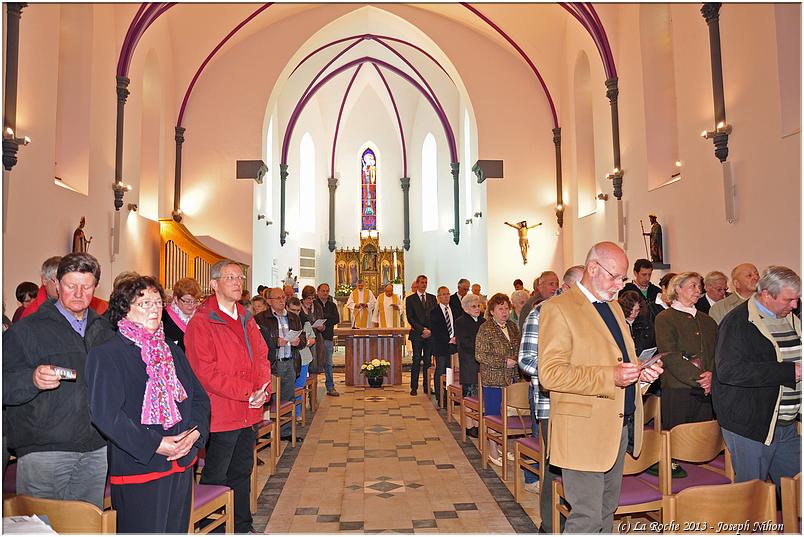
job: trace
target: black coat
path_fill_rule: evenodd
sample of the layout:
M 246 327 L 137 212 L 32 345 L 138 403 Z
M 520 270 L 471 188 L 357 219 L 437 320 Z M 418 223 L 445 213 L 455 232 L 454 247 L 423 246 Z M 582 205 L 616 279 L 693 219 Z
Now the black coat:
M 749 319 L 749 299 L 736 307 L 719 324 L 715 358 L 715 365 L 712 378 L 712 400 L 717 419 L 721 427 L 739 435 L 763 443 L 768 435 L 781 385 L 795 389 L 795 364 L 791 362 L 778 362 L 774 346 Z
M 647 298 L 643 295 L 640 289 L 632 282 L 628 282 L 619 293 L 618 296 L 619 296 L 628 291 L 634 291 L 639 294 L 642 299 L 647 301 L 648 304 L 654 303 L 657 296 L 661 293 L 661 288 L 649 282 L 647 294 Z
M 334 327 L 340 322 L 340 318 L 337 304 L 335 302 L 330 295 L 328 298 L 326 303 L 322 303 L 321 299 L 317 297 L 313 301 L 315 319 L 325 318 L 326 320 L 325 329 L 321 332 L 323 339 L 332 341 L 334 337 Z
M 148 376 L 139 348 L 132 341 L 119 334 L 90 352 L 87 361 L 87 380 L 92 421 L 109 441 L 109 472 L 110 476 L 133 475 L 170 470 L 173 464 L 164 456 L 156 453 L 163 436 L 179 435 L 197 425 L 200 436 L 188 454 L 175 462 L 182 467 L 189 466 L 209 435 L 210 417 L 210 401 L 204 389 L 193 372 L 183 351 L 171 341 L 167 341 L 173 358 L 177 376 L 187 394 L 187 399 L 176 404 L 182 417 L 180 422 L 165 431 L 161 425 L 142 425 L 141 420 L 143 398 Z
M 457 320 L 460 317 L 465 313 L 462 306 L 461 299 L 456 292 L 451 295 L 449 305 L 452 311 L 453 319 Z
M 405 311 L 407 320 L 411 327 L 409 334 L 409 339 L 413 342 L 418 342 L 422 340 L 421 336 L 424 329 L 429 328 L 430 320 L 430 311 L 436 306 L 437 302 L 435 296 L 429 293 L 425 293 L 425 303 L 423 304 L 417 292 L 416 292 L 406 298 L 405 305 Z
M 445 316 L 440 304 L 430 310 L 430 318 L 429 327 L 431 331 L 430 345 L 430 349 L 433 355 L 438 356 L 448 356 L 457 351 L 456 345 L 449 343 L 450 338 Z M 453 324 L 456 322 L 453 315 Z M 453 325 L 453 334 L 456 328 Z
M 184 351 L 185 351 L 184 338 L 185 333 L 173 320 L 167 312 L 168 305 L 163 310 L 162 317 L 163 327 L 166 339 L 174 343 Z
M 697 310 L 707 314 L 708 316 L 711 306 L 707 298 L 706 294 L 703 294 L 696 303 L 695 306 Z
M 279 330 L 278 322 L 270 307 L 268 309 L 256 315 L 254 318 L 259 327 L 269 349 L 268 356 L 273 372 L 279 348 L 278 344 Z M 301 367 L 301 363 L 300 350 L 306 346 L 306 335 L 302 334 L 304 337 L 300 337 L 299 345 L 295 346 L 291 346 L 291 355 L 293 359 L 297 378 L 300 373 Z M 286 310 L 289 330 L 303 330 L 303 325 L 299 316 Z
M 475 346 L 476 336 L 479 328 L 486 320 L 483 316 L 479 316 L 476 322 L 468 313 L 455 321 L 455 332 L 459 356 L 460 369 L 460 380 L 461 384 L 477 384 L 477 377 L 479 370 L 479 363 L 475 358 Z
M 108 321 L 88 308 L 85 336 L 81 338 L 51 300 L 42 304 L 35 313 L 15 323 L 3 335 L 3 395 L 4 413 L 8 421 L 8 447 L 15 448 L 18 457 L 32 452 L 53 451 L 86 452 L 97 450 L 107 443 L 91 423 L 87 387 L 86 361 L 88 351 L 110 339 L 115 333 Z M 77 370 L 77 378 L 73 381 L 61 381 L 57 389 L 41 391 L 33 384 L 32 376 L 35 369 L 44 363 Z

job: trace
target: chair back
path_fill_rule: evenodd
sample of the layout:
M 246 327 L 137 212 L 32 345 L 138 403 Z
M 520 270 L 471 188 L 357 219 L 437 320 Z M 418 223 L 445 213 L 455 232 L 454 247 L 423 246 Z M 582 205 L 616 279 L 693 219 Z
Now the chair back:
M 102 511 L 95 505 L 84 501 L 45 499 L 22 495 L 3 500 L 3 516 L 21 516 L 42 515 L 47 516 L 50 525 L 55 532 L 69 534 L 116 534 L 116 511 L 112 510 Z
M 798 473 L 794 478 L 786 477 L 781 477 L 781 491 L 782 519 L 785 533 L 801 533 L 799 529 L 801 514 L 801 473 Z
M 695 463 L 704 463 L 713 460 L 726 448 L 722 436 L 720 427 L 716 419 L 711 421 L 680 424 L 669 431 L 669 453 L 672 459 Z
M 453 353 L 450 358 L 450 366 L 453 371 L 454 377 L 458 379 L 457 375 L 459 371 L 459 357 L 458 353 Z
M 729 484 L 690 487 L 674 495 L 664 495 L 663 500 L 662 518 L 664 523 L 669 525 L 671 532 L 692 531 L 707 533 L 737 533 L 749 533 L 753 531 L 755 523 L 776 523 L 776 496 L 774 484 L 760 481 L 759 479 L 746 482 Z
M 657 431 L 661 431 L 661 400 L 659 396 L 651 394 L 643 399 L 643 410 L 644 424 L 646 425 L 652 421 L 653 423 L 653 429 Z
M 666 450 L 662 438 L 661 431 L 655 430 L 647 430 L 643 431 L 642 449 L 638 459 L 626 452 L 625 456 L 623 475 L 631 475 L 640 474 L 653 465 L 661 461 Z M 659 464 L 659 482 L 662 483 L 663 473 L 663 465 Z
M 477 396 L 480 415 L 481 415 L 481 419 L 484 412 L 483 387 L 481 373 L 478 372 L 477 379 L 477 392 L 478 396 Z
M 506 418 L 509 408 L 515 410 L 515 415 L 519 418 L 520 428 L 530 428 L 530 425 L 526 424 L 525 419 L 530 417 L 530 411 L 529 392 L 530 382 L 519 382 L 503 387 L 502 398 L 501 415 L 506 423 Z

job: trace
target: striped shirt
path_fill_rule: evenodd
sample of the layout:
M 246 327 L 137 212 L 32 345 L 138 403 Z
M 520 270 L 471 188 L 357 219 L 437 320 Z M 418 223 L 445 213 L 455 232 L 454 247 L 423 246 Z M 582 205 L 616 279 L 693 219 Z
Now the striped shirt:
M 789 318 L 777 318 L 763 315 L 763 321 L 779 347 L 782 362 L 795 362 L 802 360 L 802 348 L 801 339 L 790 322 Z M 799 381 L 794 389 L 782 385 L 782 394 L 779 405 L 778 420 L 784 424 L 792 422 L 800 412 L 801 402 L 801 382 Z
M 536 419 L 548 419 L 550 407 L 549 395 L 540 390 L 538 378 L 538 337 L 540 312 L 543 301 L 538 304 L 529 312 L 523 325 L 518 361 L 521 370 L 531 376 L 532 392 Z

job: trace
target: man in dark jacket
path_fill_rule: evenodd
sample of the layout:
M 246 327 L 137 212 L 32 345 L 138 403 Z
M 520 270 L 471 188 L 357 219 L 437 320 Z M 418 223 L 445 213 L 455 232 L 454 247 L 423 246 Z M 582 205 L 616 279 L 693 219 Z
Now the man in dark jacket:
M 317 289 L 317 296 L 314 302 L 315 319 L 326 319 L 324 326 L 314 328 L 322 334 L 323 338 L 324 350 L 326 358 L 325 368 L 325 372 L 327 395 L 332 396 L 340 396 L 334 386 L 333 369 L 332 357 L 334 348 L 334 327 L 340 322 L 340 318 L 338 308 L 333 299 L 329 296 L 330 290 L 329 284 L 324 283 L 320 283 Z
M 486 320 L 480 313 L 480 305 L 479 296 L 472 294 L 468 294 L 461 300 L 464 314 L 455 321 L 455 333 L 459 358 L 459 372 L 462 389 L 462 396 L 477 398 L 478 394 L 477 380 L 479 371 L 479 363 L 475 357 L 475 345 L 477 332 L 481 324 Z M 466 429 L 466 435 L 478 438 L 478 428 L 476 424 Z M 468 424 L 462 424 L 464 428 Z
M 451 307 L 449 289 L 445 286 L 440 286 L 437 295 L 438 305 L 430 311 L 431 346 L 432 353 L 436 358 L 436 368 L 434 374 L 434 392 L 436 404 L 446 406 L 445 393 L 443 402 L 440 386 L 440 379 L 446 372 L 450 359 L 451 354 L 457 352 L 455 333 L 455 317 Z
M 306 346 L 306 335 L 303 344 L 299 335 L 292 339 L 288 337 L 290 331 L 302 331 L 302 325 L 298 316 L 288 311 L 286 307 L 286 295 L 282 288 L 269 288 L 268 294 L 269 308 L 255 316 L 255 320 L 260 327 L 263 336 L 268 346 L 269 358 L 272 365 L 272 372 L 281 379 L 279 401 L 284 402 L 293 401 L 295 396 L 295 381 L 300 371 L 301 363 L 300 350 Z M 282 425 L 280 432 L 282 440 L 291 441 L 292 424 L 288 422 Z M 295 365 L 299 366 L 298 372 Z
M 801 322 L 791 311 L 797 306 L 801 293 L 800 277 L 789 268 L 773 265 L 763 272 L 754 295 L 727 314 L 719 326 L 712 386 L 713 405 L 727 446 L 730 452 L 737 482 L 770 478 L 779 488 L 781 476 L 794 476 L 801 471 L 801 439 L 795 430 L 801 404 Z
M 425 275 L 420 275 L 415 279 L 416 291 L 406 298 L 405 309 L 406 318 L 411 326 L 409 336 L 412 346 L 411 380 L 410 384 L 411 388 L 410 395 L 416 395 L 417 391 L 420 369 L 423 369 L 423 391 L 428 394 L 427 373 L 431 360 L 431 346 L 430 342 L 431 332 L 429 327 L 430 321 L 430 312 L 436 305 L 435 296 L 426 292 L 428 280 Z
M 106 442 L 91 423 L 85 375 L 86 356 L 89 350 L 109 340 L 115 334 L 108 322 L 89 308 L 100 277 L 100 267 L 96 258 L 86 253 L 72 253 L 60 260 L 56 275 L 57 300 L 47 300 L 30 316 L 14 324 L 3 336 L 3 402 L 8 420 L 8 444 L 18 453 L 16 493 L 50 499 L 88 501 L 102 508 L 107 469 Z M 62 375 L 54 367 L 75 371 L 75 377 Z

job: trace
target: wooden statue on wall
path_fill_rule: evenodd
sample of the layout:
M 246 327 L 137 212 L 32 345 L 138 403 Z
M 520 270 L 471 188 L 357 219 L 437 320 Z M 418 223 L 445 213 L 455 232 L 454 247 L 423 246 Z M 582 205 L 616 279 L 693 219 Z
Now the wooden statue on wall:
M 85 225 L 85 217 L 82 215 L 78 228 L 74 232 L 73 236 L 72 253 L 86 253 L 93 238 L 91 235 L 87 240 L 83 229 Z
M 519 238 L 519 244 L 523 260 L 523 264 L 527 264 L 527 259 L 529 246 L 528 233 L 529 230 L 542 225 L 542 222 L 528 227 L 526 219 L 515 224 L 512 224 L 506 221 L 505 224 L 517 230 Z
M 649 255 L 653 264 L 663 264 L 663 247 L 662 228 L 657 220 L 657 216 L 652 213 L 649 217 L 651 225 L 651 229 L 649 233 L 645 233 L 644 226 L 641 219 L 640 221 L 643 236 L 649 237 L 650 244 Z

